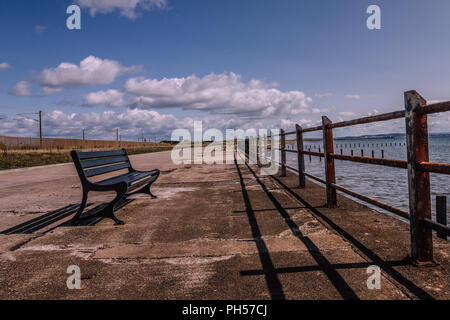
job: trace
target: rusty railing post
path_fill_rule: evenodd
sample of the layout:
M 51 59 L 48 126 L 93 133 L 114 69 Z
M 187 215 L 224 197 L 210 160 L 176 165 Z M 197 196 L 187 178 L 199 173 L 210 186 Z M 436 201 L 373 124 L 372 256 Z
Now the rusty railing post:
M 259 134 L 257 134 L 256 139 L 256 162 L 257 166 L 260 166 L 260 144 L 261 140 L 260 139 Z
M 282 128 L 280 131 L 281 145 L 281 155 L 282 171 L 281 175 L 282 177 L 286 177 L 286 150 L 285 152 L 286 144 L 285 132 Z
M 304 173 L 305 173 L 305 166 L 303 150 L 304 152 L 303 132 L 301 126 L 297 125 L 296 126 L 296 138 L 297 144 L 298 160 L 299 180 L 299 188 L 305 188 L 306 186 L 306 181 Z
M 421 162 L 429 162 L 427 115 L 421 115 L 416 112 L 419 108 L 426 106 L 426 100 L 413 90 L 405 93 L 405 111 L 406 130 L 408 173 L 409 202 L 410 212 L 411 252 L 411 257 L 414 263 L 418 265 L 425 265 L 433 263 L 433 253 L 432 230 L 424 224 L 424 219 L 431 219 L 430 173 L 417 170 L 417 164 Z
M 332 122 L 325 116 L 322 117 L 323 129 L 323 142 L 325 157 L 325 169 L 326 183 L 327 203 L 327 207 L 332 208 L 337 207 L 337 201 L 336 190 L 330 185 L 336 183 L 335 174 L 335 170 L 334 159 L 329 156 L 330 154 L 334 153 L 334 148 L 333 135 L 332 128 L 329 126 Z
M 446 196 L 436 196 L 436 222 L 437 222 L 445 226 L 447 226 L 447 200 Z M 437 237 L 447 240 L 447 236 L 444 232 L 437 231 Z

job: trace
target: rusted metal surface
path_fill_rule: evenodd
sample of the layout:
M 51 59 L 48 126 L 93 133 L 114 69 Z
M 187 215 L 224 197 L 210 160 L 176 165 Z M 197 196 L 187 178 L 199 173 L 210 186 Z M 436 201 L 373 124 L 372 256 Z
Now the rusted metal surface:
M 286 176 L 286 145 L 285 132 L 282 128 L 280 131 L 281 143 L 280 147 L 281 149 L 281 161 L 282 165 L 281 167 L 282 173 L 281 171 L 281 176 L 284 177 Z
M 450 164 L 431 163 L 429 162 L 421 162 L 416 165 L 417 169 L 422 171 L 429 172 L 444 174 L 450 174 Z
M 260 148 L 261 138 L 258 136 L 256 136 L 256 163 L 259 167 L 260 165 Z
M 326 181 L 320 178 L 305 172 L 305 176 L 310 178 L 314 180 L 324 184 L 326 185 Z
M 429 226 L 424 223 L 425 219 L 431 220 L 430 174 L 417 169 L 417 164 L 423 162 L 429 162 L 427 115 L 415 112 L 426 105 L 426 101 L 415 91 L 405 92 L 405 112 L 406 132 L 407 150 L 408 172 L 409 203 L 410 207 L 411 250 L 411 255 L 414 262 L 420 265 L 433 263 L 433 253 L 432 230 Z
M 318 131 L 323 129 L 323 127 L 321 126 L 317 126 L 315 127 L 307 128 L 303 129 L 303 133 Z
M 330 119 L 325 116 L 322 117 L 323 129 L 323 141 L 325 157 L 325 169 L 327 200 L 327 207 L 332 208 L 337 207 L 337 201 L 336 190 L 330 186 L 333 184 L 336 182 L 335 175 L 335 170 L 334 159 L 329 155 L 334 153 L 334 144 L 332 128 Z
M 349 161 L 369 164 L 386 166 L 391 167 L 398 168 L 407 169 L 407 161 L 404 160 L 388 159 L 373 158 L 356 156 L 351 156 L 336 154 L 330 154 L 330 157 L 339 160 Z
M 331 124 L 331 128 L 339 128 L 357 125 L 383 121 L 396 119 L 405 117 L 405 111 L 394 111 L 396 112 L 387 113 L 374 116 L 367 117 L 346 121 Z M 303 132 L 312 132 L 321 130 L 324 128 L 321 126 L 314 127 L 308 128 L 303 129 Z
M 304 173 L 305 171 L 305 166 L 304 155 L 302 152 L 304 149 L 303 134 L 301 126 L 300 127 L 297 123 L 296 128 L 296 134 L 297 150 L 298 156 L 297 156 L 299 172 L 299 187 L 301 188 L 305 188 L 306 186 L 306 181 Z
M 431 230 L 432 229 L 436 231 L 440 234 L 444 235 L 445 239 L 448 236 L 450 236 L 450 227 L 446 226 L 447 225 L 440 224 L 429 219 L 424 219 L 422 222 L 425 226 Z
M 336 123 L 332 123 L 327 117 L 322 117 L 322 125 L 304 129 L 299 126 L 292 132 L 282 132 L 282 136 L 297 134 L 297 151 L 287 150 L 282 152 L 298 152 L 299 170 L 286 166 L 285 160 L 282 165 L 297 172 L 304 177 L 310 178 L 326 185 L 327 195 L 327 206 L 336 206 L 336 190 L 337 190 L 410 220 L 411 236 L 411 255 L 415 263 L 419 265 L 428 265 L 433 263 L 432 229 L 441 232 L 440 236 L 446 238 L 450 229 L 446 226 L 447 218 L 443 216 L 442 212 L 446 212 L 446 203 L 444 210 L 441 197 L 436 209 L 440 212 L 439 222 L 432 222 L 431 214 L 430 172 L 445 174 L 450 174 L 450 164 L 429 163 L 427 114 L 450 111 L 450 101 L 426 106 L 426 101 L 415 91 L 405 92 L 405 111 L 399 111 Z M 405 169 L 408 170 L 409 201 L 411 214 L 405 211 L 374 199 L 357 193 L 335 184 L 334 159 Z M 372 157 L 364 157 L 364 149 L 361 150 L 361 157 L 354 156 L 353 148 L 350 156 L 343 155 L 343 149 L 339 155 L 334 153 L 333 134 L 332 129 L 383 121 L 398 119 L 405 117 L 406 131 L 407 161 L 392 159 L 384 159 L 385 151 L 381 150 L 382 158 L 375 158 L 375 151 L 371 149 Z M 325 166 L 326 180 L 317 177 L 304 172 L 304 155 L 314 156 L 325 158 Z M 319 152 L 305 151 L 303 145 L 303 133 L 323 130 L 324 153 L 322 153 L 319 146 Z
M 450 111 L 450 101 L 446 101 L 448 102 L 444 102 L 433 104 L 432 104 L 425 106 L 418 110 L 417 111 L 418 114 L 420 115 L 438 113 L 443 112 Z
M 351 196 L 376 206 L 409 220 L 409 214 L 408 212 L 396 207 L 390 205 L 372 198 L 370 197 L 359 194 L 353 191 L 338 185 L 332 183 L 332 187 Z
M 446 226 L 447 226 L 447 200 L 446 196 L 437 196 L 436 199 L 436 222 L 441 225 Z M 437 236 L 441 238 L 446 240 L 447 238 L 448 233 L 443 232 L 439 230 L 437 230 Z
M 370 123 L 383 121 L 396 119 L 405 117 L 405 111 L 394 111 L 396 112 L 387 113 L 373 116 L 356 119 L 348 121 L 338 122 L 340 123 L 335 123 L 330 126 L 333 128 L 339 128 L 357 125 Z
M 283 151 L 293 153 L 299 153 L 295 150 L 283 149 L 285 150 L 281 150 Z

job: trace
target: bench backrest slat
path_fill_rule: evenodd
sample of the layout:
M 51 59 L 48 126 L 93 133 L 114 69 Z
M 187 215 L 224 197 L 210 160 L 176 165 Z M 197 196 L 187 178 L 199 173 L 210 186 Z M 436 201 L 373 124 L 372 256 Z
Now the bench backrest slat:
M 84 152 L 77 152 L 78 154 L 79 159 L 82 160 L 94 158 L 101 158 L 106 157 L 121 156 L 126 155 L 126 154 L 125 150 L 112 150 L 108 151 L 104 151 Z
M 120 163 L 122 164 L 118 164 L 109 166 L 99 167 L 94 169 L 86 170 L 85 171 L 86 178 L 87 177 L 91 177 L 100 175 L 129 168 L 130 167 L 129 163 Z
M 72 156 L 78 172 L 81 178 L 86 179 L 92 177 L 126 169 L 132 170 L 128 156 L 125 150 L 113 150 L 109 151 L 81 152 L 72 151 Z
M 124 156 L 119 156 L 121 157 L 113 157 L 107 158 L 93 159 L 82 161 L 81 162 L 83 169 L 87 169 L 95 167 L 118 163 L 123 162 L 129 162 L 128 157 Z

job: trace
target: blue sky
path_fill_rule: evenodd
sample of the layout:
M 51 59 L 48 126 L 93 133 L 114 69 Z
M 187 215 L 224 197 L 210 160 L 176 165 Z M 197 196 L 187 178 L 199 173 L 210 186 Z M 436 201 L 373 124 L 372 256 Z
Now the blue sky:
M 322 115 L 327 115 L 334 121 L 402 109 L 404 90 L 416 89 L 429 101 L 450 100 L 450 40 L 450 2 L 443 0 L 418 1 L 414 0 L 377 1 L 351 0 L 335 1 L 265 0 L 141 0 L 135 9 L 136 0 L 108 1 L 75 0 L 5 1 L 0 2 L 0 113 L 7 117 L 0 121 L 0 135 L 37 136 L 36 123 L 16 115 L 44 110 L 46 136 L 80 137 L 83 127 L 91 138 L 114 138 L 114 127 L 120 127 L 124 139 L 136 139 L 143 131 L 146 136 L 168 136 L 174 128 L 191 128 L 193 120 L 203 120 L 206 127 L 229 128 L 270 127 L 291 127 L 296 122 L 305 126 L 316 125 Z M 403 132 L 402 120 L 384 124 L 349 129 L 341 134 Z M 66 25 L 66 8 L 74 2 L 82 7 L 82 30 L 67 30 Z M 382 15 L 382 30 L 368 30 L 366 26 L 366 8 L 372 4 L 380 5 Z M 446 115 L 429 119 L 432 131 L 449 131 L 450 118 Z M 61 63 L 69 63 L 72 70 L 61 67 Z

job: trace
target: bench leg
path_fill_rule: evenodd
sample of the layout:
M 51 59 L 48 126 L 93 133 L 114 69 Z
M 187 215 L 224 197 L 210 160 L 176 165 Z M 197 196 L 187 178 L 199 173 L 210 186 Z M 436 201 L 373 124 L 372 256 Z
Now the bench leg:
M 117 218 L 114 213 L 114 208 L 115 204 L 125 197 L 126 193 L 126 188 L 124 188 L 116 190 L 117 195 L 116 198 L 103 209 L 98 213 L 99 216 L 112 219 L 115 223 L 117 225 L 124 225 L 125 223 Z
M 142 191 L 144 191 L 142 192 L 151 196 L 151 198 L 156 199 L 157 199 L 157 195 L 156 197 L 151 191 L 150 188 L 152 184 L 150 184 L 145 187 L 144 188 Z
M 156 180 L 147 185 L 137 191 L 133 192 L 129 194 L 128 195 L 128 196 L 132 196 L 133 195 L 142 193 L 145 194 L 150 195 L 153 199 L 157 199 L 157 195 L 156 197 L 151 191 L 150 188 L 152 185 Z
M 88 192 L 83 190 L 83 195 L 81 204 L 76 214 L 72 219 L 72 224 L 76 224 L 79 220 L 80 217 L 86 207 L 88 196 Z

